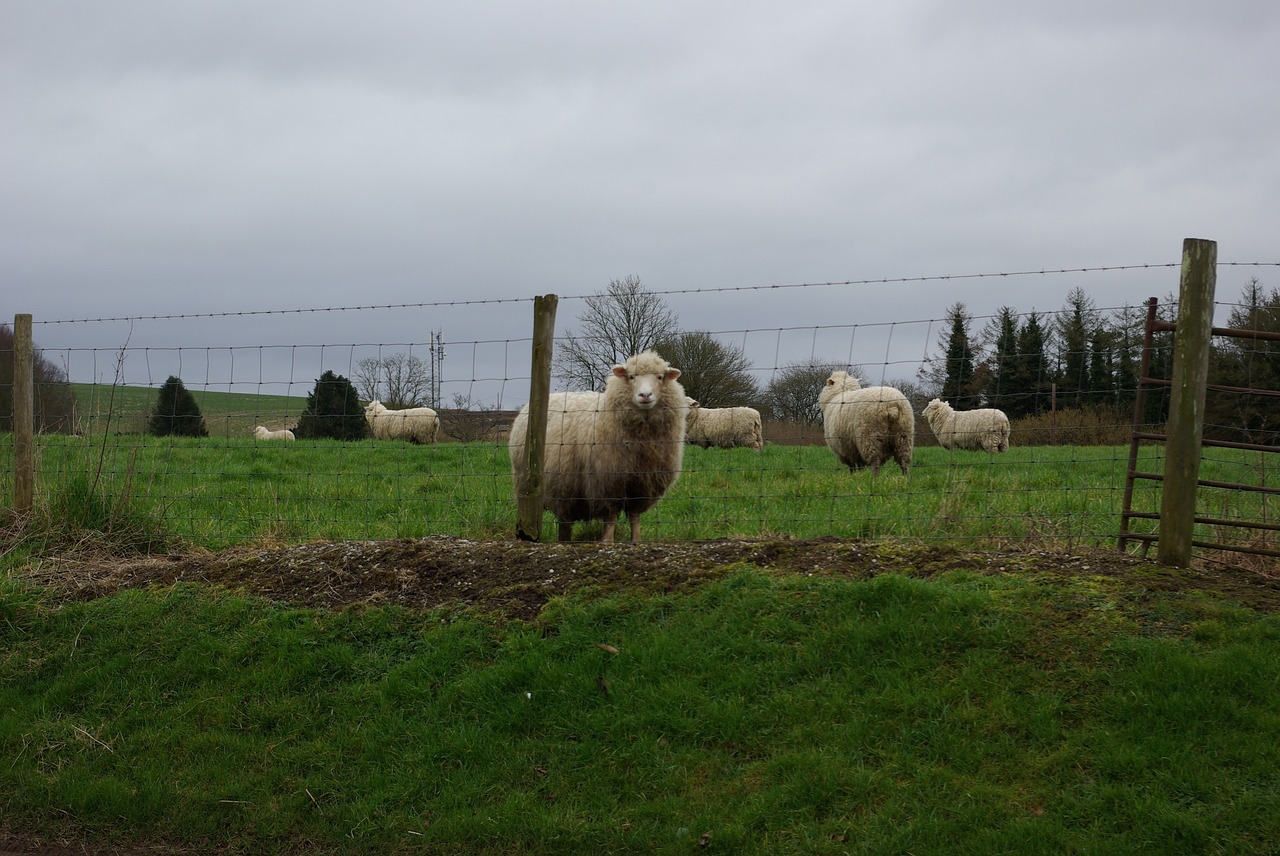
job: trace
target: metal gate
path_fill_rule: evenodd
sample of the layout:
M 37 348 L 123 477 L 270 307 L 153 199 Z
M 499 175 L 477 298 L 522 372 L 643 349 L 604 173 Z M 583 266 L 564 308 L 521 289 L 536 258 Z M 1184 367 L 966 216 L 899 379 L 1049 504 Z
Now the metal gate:
M 1118 545 L 1120 551 L 1127 551 L 1129 542 L 1141 543 L 1141 554 L 1145 557 L 1152 543 L 1158 541 L 1159 535 L 1129 532 L 1130 521 L 1136 519 L 1160 520 L 1161 514 L 1154 512 L 1139 512 L 1131 510 L 1135 479 L 1163 481 L 1163 474 L 1137 470 L 1139 445 L 1144 441 L 1163 443 L 1169 438 L 1166 434 L 1142 430 L 1147 391 L 1152 388 L 1171 387 L 1172 380 L 1150 377 L 1154 334 L 1158 332 L 1176 332 L 1178 324 L 1157 320 L 1157 299 L 1153 297 L 1147 301 L 1147 313 L 1134 413 Z M 1195 524 L 1274 532 L 1280 532 L 1280 524 L 1249 520 L 1203 516 L 1197 513 L 1193 518 Z M 1270 556 L 1280 556 L 1280 549 L 1192 538 L 1191 545 L 1200 548 Z M 1280 342 L 1280 333 L 1228 328 L 1212 327 L 1211 332 L 1213 336 Z M 1279 495 L 1280 488 L 1219 481 L 1197 480 L 1197 489 L 1202 487 Z M 1274 453 L 1280 452 L 1277 446 L 1209 439 L 1201 439 L 1201 446 Z M 1229 394 L 1280 397 L 1280 391 L 1276 390 L 1207 384 L 1206 389 Z

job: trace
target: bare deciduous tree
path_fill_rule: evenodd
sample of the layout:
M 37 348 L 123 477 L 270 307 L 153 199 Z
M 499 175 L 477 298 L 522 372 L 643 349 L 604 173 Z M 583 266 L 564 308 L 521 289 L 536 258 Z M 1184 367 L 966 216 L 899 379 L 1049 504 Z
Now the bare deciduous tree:
M 570 329 L 557 342 L 555 360 L 556 374 L 574 389 L 592 390 L 601 389 L 611 367 L 642 351 L 650 349 L 662 338 L 671 336 L 678 328 L 678 319 L 665 301 L 645 288 L 637 276 L 629 276 L 621 280 L 612 280 L 606 291 L 586 298 L 587 307 L 580 316 L 581 332 L 575 335 Z
M 75 397 L 66 372 L 51 361 L 37 347 L 33 360 L 33 414 L 35 430 L 41 432 L 73 433 L 76 429 L 76 408 Z M 0 324 L 0 431 L 13 431 L 14 333 L 8 324 Z
M 759 398 L 759 391 L 751 372 L 751 364 L 740 347 L 722 342 L 704 331 L 682 332 L 656 342 L 655 348 L 669 363 L 682 371 L 680 381 L 687 394 L 705 407 L 754 406 Z
M 823 417 L 818 402 L 819 396 L 832 371 L 844 369 L 854 376 L 862 376 L 862 368 L 831 362 L 798 362 L 785 365 L 765 388 L 762 403 L 770 419 L 808 424 L 818 424 Z
M 399 352 L 384 356 L 359 359 L 354 370 L 354 383 L 364 401 L 380 400 L 388 409 L 402 409 L 428 405 L 432 386 L 431 369 L 423 360 L 416 356 Z
M 446 433 L 458 442 L 473 442 L 491 438 L 496 430 L 510 419 L 509 415 L 504 415 L 497 405 L 486 406 L 475 402 L 470 395 L 462 393 L 454 393 L 452 397 L 452 408 L 441 413 Z

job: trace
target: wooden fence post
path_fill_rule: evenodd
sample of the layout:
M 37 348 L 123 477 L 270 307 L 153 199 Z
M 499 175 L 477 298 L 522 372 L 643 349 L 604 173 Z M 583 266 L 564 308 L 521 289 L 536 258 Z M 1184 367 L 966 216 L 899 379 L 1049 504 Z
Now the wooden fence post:
M 28 514 L 32 509 L 35 480 L 34 467 L 34 395 L 33 376 L 34 358 L 31 314 L 16 314 L 14 322 L 13 399 L 14 449 L 14 508 L 20 514 Z
M 1178 315 L 1175 336 L 1162 494 L 1157 559 L 1162 564 L 1185 568 L 1190 564 L 1203 429 L 1204 410 L 1213 319 L 1217 245 L 1214 240 L 1184 239 Z
M 543 516 L 542 494 L 543 480 L 543 466 L 548 416 L 547 408 L 550 388 L 552 349 L 554 340 L 554 325 L 558 298 L 554 293 L 535 298 L 530 392 L 526 447 L 528 480 L 526 490 L 517 496 L 517 537 L 522 540 L 540 541 Z

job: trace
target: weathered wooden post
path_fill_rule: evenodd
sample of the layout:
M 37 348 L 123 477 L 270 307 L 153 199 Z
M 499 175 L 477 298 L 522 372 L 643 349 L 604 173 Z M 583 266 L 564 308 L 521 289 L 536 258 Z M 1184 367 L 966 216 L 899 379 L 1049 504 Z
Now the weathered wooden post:
M 517 496 L 517 535 L 520 540 L 540 541 L 543 516 L 542 496 L 544 455 L 548 415 L 547 408 L 550 386 L 554 325 L 558 298 L 554 293 L 534 298 L 534 327 L 533 331 L 528 430 L 526 445 L 528 481 L 526 490 Z
M 1157 559 L 1162 564 L 1185 568 L 1190 565 L 1202 439 L 1205 402 L 1213 318 L 1217 245 L 1215 241 L 1188 238 L 1184 240 L 1178 315 L 1175 335 L 1159 531 Z
M 33 379 L 34 357 L 31 314 L 16 314 L 14 322 L 13 399 L 14 441 L 14 508 L 20 514 L 29 513 L 32 507 L 35 481 L 34 450 L 34 390 Z

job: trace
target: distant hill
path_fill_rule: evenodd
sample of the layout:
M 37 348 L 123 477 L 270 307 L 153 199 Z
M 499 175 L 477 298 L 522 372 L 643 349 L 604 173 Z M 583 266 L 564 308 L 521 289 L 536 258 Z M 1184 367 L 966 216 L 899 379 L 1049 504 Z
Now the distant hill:
M 256 393 L 235 393 L 200 390 L 188 387 L 198 403 L 211 437 L 248 437 L 256 425 L 263 425 L 271 429 L 293 428 L 306 405 L 306 396 L 287 396 Z M 72 383 L 79 413 L 79 423 L 83 433 L 145 433 L 147 419 L 158 398 L 159 387 Z

